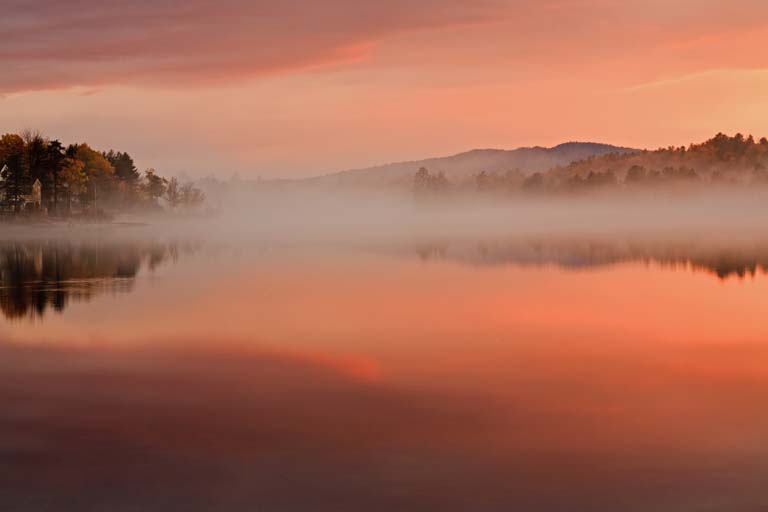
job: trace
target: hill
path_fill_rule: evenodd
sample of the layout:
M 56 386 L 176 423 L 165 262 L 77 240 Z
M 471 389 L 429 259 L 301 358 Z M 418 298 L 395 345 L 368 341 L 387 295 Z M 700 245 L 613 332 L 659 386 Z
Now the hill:
M 414 175 L 419 168 L 424 167 L 433 172 L 442 172 L 450 181 L 458 183 L 471 180 L 480 172 L 501 173 L 516 169 L 527 175 L 537 172 L 542 172 L 578 161 L 601 155 L 634 153 L 639 150 L 597 143 L 569 142 L 551 148 L 539 147 L 529 147 L 512 150 L 486 149 L 478 149 L 450 156 L 387 164 L 368 168 L 343 171 L 306 180 L 314 183 L 384 185 L 411 183 Z
M 552 182 L 563 182 L 578 177 L 585 178 L 591 174 L 612 173 L 620 180 L 630 181 L 655 176 L 690 176 L 711 182 L 745 183 L 759 181 L 764 182 L 768 177 L 768 139 L 764 138 L 757 141 L 750 135 L 746 137 L 741 134 L 730 136 L 720 133 L 705 142 L 687 146 L 662 148 L 651 151 L 646 150 L 634 153 L 617 153 L 606 155 L 597 155 L 578 161 L 555 167 L 546 173 L 546 178 Z

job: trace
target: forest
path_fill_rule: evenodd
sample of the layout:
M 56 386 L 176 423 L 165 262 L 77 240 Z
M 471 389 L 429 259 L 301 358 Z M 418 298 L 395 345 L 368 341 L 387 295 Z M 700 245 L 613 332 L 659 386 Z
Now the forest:
M 528 173 L 519 169 L 511 169 L 503 173 L 482 171 L 470 182 L 452 183 L 440 171 L 432 172 L 422 167 L 414 174 L 413 185 L 416 194 L 431 195 L 453 191 L 473 191 L 485 194 L 532 193 L 570 193 L 587 191 L 650 190 L 691 190 L 715 186 L 740 187 L 768 184 L 768 139 L 755 140 L 753 136 L 738 134 L 731 136 L 720 133 L 701 144 L 624 153 L 612 153 L 593 157 L 543 172 Z
M 8 133 L 0 136 L 0 212 L 3 216 L 106 217 L 112 212 L 147 210 L 186 210 L 199 208 L 205 200 L 203 192 L 191 183 L 182 183 L 176 178 L 164 178 L 151 168 L 140 173 L 129 153 L 112 150 L 101 152 L 84 143 L 64 145 L 59 140 L 46 138 L 36 131 L 26 131 L 20 134 Z

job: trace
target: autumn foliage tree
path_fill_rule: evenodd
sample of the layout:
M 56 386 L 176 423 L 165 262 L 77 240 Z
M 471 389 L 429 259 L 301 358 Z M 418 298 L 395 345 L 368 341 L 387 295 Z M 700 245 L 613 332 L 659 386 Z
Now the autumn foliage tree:
M 19 134 L 5 134 L 0 139 L 0 202 L 4 210 L 19 213 L 27 207 L 33 184 L 38 179 L 41 187 L 41 207 L 53 215 L 65 215 L 78 209 L 83 210 L 107 209 L 116 210 L 151 205 L 156 206 L 166 193 L 168 181 L 153 170 L 146 172 L 143 177 L 137 169 L 133 159 L 128 153 L 114 150 L 101 152 L 84 143 L 72 144 L 65 148 L 60 141 L 47 139 L 37 132 L 29 130 Z M 172 197 L 168 204 L 181 204 L 188 205 L 201 202 L 202 192 L 190 185 L 181 185 L 178 181 L 174 181 Z
M 115 192 L 117 200 L 123 204 L 130 204 L 135 202 L 139 199 L 141 174 L 136 167 L 133 158 L 126 152 L 111 150 L 103 154 L 106 159 L 114 167 L 114 175 L 117 184 Z
M 696 190 L 709 186 L 728 187 L 758 185 L 768 185 L 768 139 L 764 137 L 756 141 L 754 137 L 740 134 L 729 136 L 721 133 L 702 143 L 688 146 L 672 146 L 652 151 L 623 152 L 600 155 L 573 162 L 569 165 L 555 167 L 543 172 L 534 172 L 525 176 L 521 174 L 509 180 L 495 173 L 482 172 L 475 176 L 474 182 L 465 184 L 467 189 L 471 186 L 480 193 L 508 192 L 526 194 L 558 194 L 604 192 L 625 190 L 650 192 L 662 190 L 673 191 Z M 417 187 L 428 189 L 431 175 L 425 169 L 420 169 L 414 179 Z
M 159 206 L 159 199 L 165 195 L 167 188 L 168 180 L 158 175 L 154 169 L 148 169 L 145 171 L 144 182 L 142 188 L 145 195 L 152 205 Z

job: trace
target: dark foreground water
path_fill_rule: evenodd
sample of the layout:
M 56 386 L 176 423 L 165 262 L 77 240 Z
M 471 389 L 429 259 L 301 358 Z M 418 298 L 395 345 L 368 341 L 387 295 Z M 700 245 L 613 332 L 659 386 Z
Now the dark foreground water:
M 768 509 L 768 281 L 762 267 L 768 263 L 768 244 L 627 240 L 532 240 L 424 243 L 358 247 L 294 247 L 154 239 L 150 241 L 2 242 L 0 255 L 0 510 L 5 511 L 676 511 L 755 511 Z

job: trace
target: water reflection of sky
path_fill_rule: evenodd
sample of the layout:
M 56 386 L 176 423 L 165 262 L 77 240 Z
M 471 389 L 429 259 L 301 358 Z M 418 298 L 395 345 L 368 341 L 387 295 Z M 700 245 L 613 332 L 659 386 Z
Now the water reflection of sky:
M 478 250 L 455 245 L 426 265 L 411 246 L 403 252 L 238 248 L 184 253 L 149 272 L 144 254 L 130 293 L 71 302 L 62 315 L 46 315 L 43 322 L 9 322 L 0 333 L 8 342 L 0 344 L 0 454 L 0 498 L 14 510 L 108 509 L 113 510 L 578 510 L 756 510 L 763 504 L 768 421 L 762 402 L 768 390 L 768 279 L 716 279 L 717 272 L 697 272 L 625 258 L 578 273 L 558 264 L 472 264 L 452 254 Z M 115 257 L 91 257 L 113 273 Z

